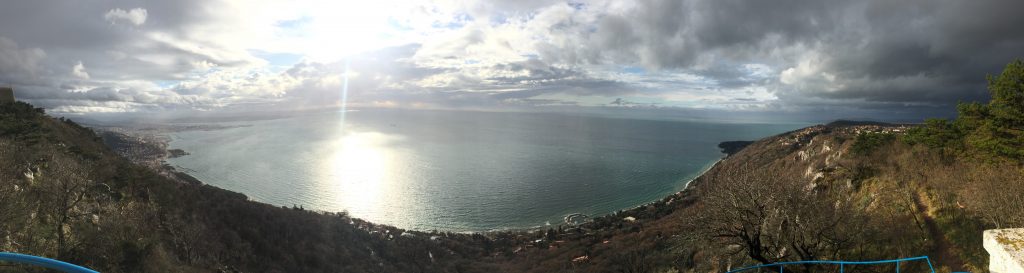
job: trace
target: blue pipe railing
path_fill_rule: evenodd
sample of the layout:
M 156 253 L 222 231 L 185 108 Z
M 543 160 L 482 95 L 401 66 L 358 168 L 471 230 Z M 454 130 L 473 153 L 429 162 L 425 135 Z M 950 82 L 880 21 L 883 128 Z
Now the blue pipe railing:
M 783 262 L 746 267 L 726 272 L 729 273 L 734 273 L 763 268 L 772 268 L 777 267 L 780 273 L 785 273 L 784 267 L 787 265 L 810 264 L 826 264 L 839 265 L 840 273 L 845 273 L 845 265 L 869 265 L 880 264 L 895 263 L 896 267 L 896 273 L 900 273 L 900 262 L 923 260 L 927 263 L 931 273 L 935 273 L 935 270 L 928 256 L 919 256 L 921 257 L 916 257 L 896 259 L 889 260 L 867 261 L 805 261 Z
M 0 261 L 5 261 L 19 263 L 29 264 L 56 270 L 68 273 L 98 273 L 98 272 L 84 267 L 61 261 L 52 259 L 16 253 L 6 252 L 0 252 Z

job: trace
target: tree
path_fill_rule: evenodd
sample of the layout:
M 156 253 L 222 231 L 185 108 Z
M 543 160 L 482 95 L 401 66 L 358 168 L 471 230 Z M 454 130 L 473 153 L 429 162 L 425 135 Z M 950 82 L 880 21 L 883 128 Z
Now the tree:
M 43 193 L 42 199 L 48 199 L 42 203 L 45 214 L 51 217 L 57 245 L 57 258 L 67 258 L 71 251 L 76 245 L 72 242 L 73 238 L 71 228 L 76 219 L 96 214 L 95 206 L 86 206 L 87 195 L 93 188 L 94 182 L 90 179 L 91 167 L 83 165 L 80 161 L 74 159 L 69 155 L 60 151 L 50 150 L 47 154 L 46 161 L 40 183 Z
M 729 255 L 744 253 L 752 260 L 764 264 L 788 261 L 815 260 L 836 258 L 842 252 L 854 244 L 858 234 L 864 232 L 861 226 L 863 222 L 855 212 L 848 201 L 841 199 L 840 195 L 808 189 L 803 182 L 770 172 L 773 168 L 763 166 L 726 170 L 713 178 L 714 185 L 703 189 L 703 209 L 693 228 L 705 238 L 711 238 L 709 243 L 723 245 L 722 249 L 730 249 Z
M 641 247 L 636 247 L 630 250 L 622 251 L 615 254 L 612 259 L 617 268 L 617 272 L 628 273 L 640 273 L 653 272 L 654 265 L 652 265 L 650 249 Z
M 856 136 L 855 141 L 850 150 L 855 154 L 862 155 L 867 155 L 869 154 L 878 148 L 891 143 L 896 137 L 890 133 L 872 133 L 864 132 L 866 133 L 861 133 Z
M 988 88 L 992 97 L 988 105 L 974 103 L 970 104 L 962 104 L 958 107 L 960 112 L 957 124 L 968 129 L 973 129 L 967 140 L 968 144 L 981 150 L 997 156 L 1002 156 L 1014 159 L 1024 159 L 1024 60 L 1015 60 L 1007 65 L 1000 76 L 988 76 Z
M 935 118 L 926 119 L 924 126 L 912 128 L 903 136 L 903 140 L 909 144 L 923 144 L 931 148 L 957 148 L 963 139 L 962 135 L 955 124 L 945 119 Z
M 1020 60 L 1015 60 L 1007 65 L 1000 76 L 994 77 L 989 75 L 988 80 L 989 90 L 992 96 L 992 100 L 989 104 L 990 112 L 997 124 L 1001 126 L 1018 128 L 1024 124 L 1024 61 Z
M 970 209 L 997 228 L 1018 227 L 1024 226 L 1024 200 L 1024 175 L 1018 167 L 1007 164 L 983 165 L 975 169 L 965 170 L 966 186 L 962 192 Z
M 26 164 L 26 155 L 30 153 L 26 147 L 14 143 L 6 139 L 0 138 L 0 250 L 9 251 L 17 251 L 20 244 L 16 235 L 25 228 L 24 223 L 28 221 L 27 209 L 31 200 L 26 200 L 24 193 L 29 175 L 33 175 L 30 169 Z

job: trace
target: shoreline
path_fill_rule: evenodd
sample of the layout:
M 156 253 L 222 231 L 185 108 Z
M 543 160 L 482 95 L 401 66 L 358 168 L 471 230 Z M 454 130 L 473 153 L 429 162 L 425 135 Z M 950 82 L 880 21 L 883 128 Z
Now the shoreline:
M 723 147 L 722 156 L 706 166 L 695 176 L 684 183 L 682 188 L 652 201 L 643 202 L 643 203 L 611 212 L 598 215 L 589 215 L 591 220 L 576 226 L 583 226 L 597 219 L 608 217 L 613 217 L 645 208 L 649 206 L 668 205 L 677 201 L 683 200 L 689 197 L 688 192 L 691 188 L 696 186 L 693 183 L 700 179 L 713 169 L 744 147 L 737 149 L 731 149 L 732 153 L 726 153 Z M 542 230 L 546 227 L 557 227 L 561 225 L 543 225 L 529 228 L 519 228 L 497 229 L 485 231 L 477 231 L 477 233 L 502 232 L 506 231 L 517 232 L 533 232 L 538 230 Z M 643 223 L 642 219 L 636 219 L 636 222 Z M 738 142 L 736 141 L 725 141 L 720 143 Z M 757 141 L 738 141 L 743 142 L 752 143 Z M 567 227 L 572 227 L 572 225 L 567 225 Z
M 576 227 L 581 227 L 589 223 L 595 219 L 615 216 L 651 206 L 674 202 L 676 198 L 683 199 L 686 191 L 690 189 L 691 183 L 699 179 L 729 156 L 727 155 L 713 161 L 701 170 L 698 175 L 686 181 L 681 189 L 673 191 L 667 195 L 663 195 L 656 199 L 610 212 L 597 215 L 584 215 L 591 219 L 591 220 L 575 226 L 562 222 L 559 224 L 543 225 L 521 228 L 501 228 L 482 231 L 450 231 L 436 230 L 439 232 L 452 232 L 464 234 L 482 234 L 506 232 L 532 232 L 561 226 L 569 228 Z M 428 231 L 413 230 L 413 231 L 428 232 Z M 643 221 L 637 219 L 637 222 L 642 223 Z
M 166 160 L 172 157 L 172 150 L 179 153 L 186 153 L 181 156 L 188 156 L 187 151 L 180 151 L 180 149 L 170 149 L 170 132 L 153 132 L 153 129 L 137 131 L 130 128 L 118 127 L 113 130 L 109 127 L 101 128 L 92 128 L 102 135 L 105 143 L 112 142 L 127 146 L 141 146 L 151 150 L 158 149 L 163 152 L 156 154 L 149 154 L 143 157 L 122 153 L 123 149 L 114 149 L 120 154 L 131 162 L 147 167 L 159 174 L 183 183 L 189 184 L 214 186 L 203 181 L 189 174 L 187 170 L 183 170 L 179 167 L 172 165 Z M 572 213 L 585 215 L 589 220 L 576 225 L 565 223 L 562 219 L 565 215 L 559 216 L 557 222 L 546 222 L 538 225 L 526 227 L 506 227 L 483 230 L 444 230 L 440 229 L 422 230 L 393 226 L 403 230 L 426 233 L 437 232 L 444 233 L 448 232 L 463 234 L 488 234 L 508 232 L 532 232 L 556 227 L 579 228 L 585 228 L 597 219 L 605 220 L 609 217 L 616 217 L 622 214 L 637 214 L 638 210 L 644 209 L 651 206 L 664 206 L 686 198 L 686 192 L 693 187 L 693 183 L 705 175 L 732 155 L 723 150 L 722 156 L 710 162 L 700 169 L 696 175 L 682 183 L 680 188 L 634 205 L 603 213 L 595 214 Z M 248 201 L 274 206 L 278 205 L 254 200 L 243 192 L 231 191 L 245 196 Z M 336 213 L 338 212 L 315 209 L 306 209 L 324 213 Z M 385 224 L 374 223 L 374 225 L 392 226 Z M 640 219 L 635 219 L 639 223 L 645 222 Z

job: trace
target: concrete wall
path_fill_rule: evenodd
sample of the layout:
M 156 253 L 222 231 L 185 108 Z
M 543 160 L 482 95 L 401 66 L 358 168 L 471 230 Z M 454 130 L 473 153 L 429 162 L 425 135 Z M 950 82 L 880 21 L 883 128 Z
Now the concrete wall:
M 13 92 L 13 89 L 9 87 L 0 87 L 0 103 L 13 103 L 15 100 Z
M 1024 272 L 1024 228 L 1010 229 L 988 230 L 984 231 L 984 247 L 989 254 L 990 263 L 989 266 L 989 271 L 993 273 L 1020 273 Z

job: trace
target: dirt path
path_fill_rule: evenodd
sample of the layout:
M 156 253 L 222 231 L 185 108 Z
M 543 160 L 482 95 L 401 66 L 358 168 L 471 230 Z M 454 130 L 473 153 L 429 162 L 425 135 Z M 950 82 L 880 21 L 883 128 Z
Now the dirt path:
M 923 218 L 924 223 L 931 240 L 935 242 L 934 247 L 928 254 L 936 268 L 945 266 L 954 272 L 959 271 L 966 271 L 963 267 L 964 263 L 956 253 L 954 253 L 950 244 L 946 239 L 936 223 L 933 217 L 929 212 L 930 208 L 916 193 L 913 197 L 916 208 Z

